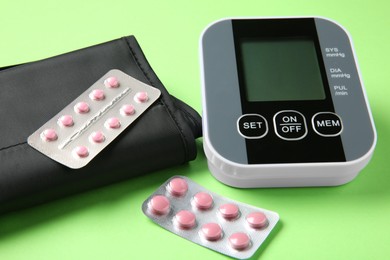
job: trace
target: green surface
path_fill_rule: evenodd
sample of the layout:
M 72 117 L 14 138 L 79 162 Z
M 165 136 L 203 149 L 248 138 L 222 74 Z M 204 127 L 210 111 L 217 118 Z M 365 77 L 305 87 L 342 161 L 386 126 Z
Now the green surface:
M 0 259 L 221 259 L 227 257 L 191 243 L 162 229 L 147 219 L 141 212 L 141 205 L 144 199 L 169 177 L 178 174 L 185 175 L 214 192 L 234 199 L 278 212 L 281 218 L 277 229 L 253 259 L 390 259 L 390 200 L 389 147 L 390 143 L 389 60 L 390 25 L 389 4 L 383 0 L 377 1 L 314 1 L 310 0 L 282 1 L 224 1 L 218 0 L 158 1 L 102 1 L 96 0 L 40 1 L 2 0 L 0 4 L 0 66 L 26 62 L 48 57 L 131 34 L 136 35 L 147 57 L 162 81 L 171 93 L 201 111 L 201 101 L 198 56 L 198 42 L 201 32 L 210 22 L 224 17 L 239 16 L 284 16 L 317 15 L 334 19 L 348 29 L 352 36 L 378 133 L 378 143 L 372 161 L 353 182 L 340 187 L 264 189 L 235 189 L 221 184 L 210 175 L 201 146 L 201 140 L 198 141 L 199 155 L 196 160 L 187 165 L 161 171 L 34 208 L 6 215 L 0 217 Z

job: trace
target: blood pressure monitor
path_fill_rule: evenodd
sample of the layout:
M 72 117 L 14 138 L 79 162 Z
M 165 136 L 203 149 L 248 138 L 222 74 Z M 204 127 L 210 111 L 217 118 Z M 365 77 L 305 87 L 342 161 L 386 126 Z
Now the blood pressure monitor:
M 298 18 L 274 18 L 226 19 L 215 22 L 206 28 L 202 35 L 200 45 L 203 104 L 203 144 L 210 171 L 220 181 L 231 186 L 243 187 L 327 186 L 343 184 L 352 180 L 369 161 L 373 153 L 376 142 L 376 133 L 351 42 L 347 32 L 339 25 L 327 19 L 312 17 Z

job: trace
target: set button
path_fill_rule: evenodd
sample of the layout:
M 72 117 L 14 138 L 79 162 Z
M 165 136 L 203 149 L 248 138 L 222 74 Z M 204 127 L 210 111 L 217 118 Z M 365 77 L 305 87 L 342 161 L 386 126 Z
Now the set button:
M 237 124 L 238 131 L 244 138 L 251 139 L 258 139 L 264 137 L 268 132 L 268 125 L 266 120 L 263 116 L 256 114 L 245 114 L 238 119 Z

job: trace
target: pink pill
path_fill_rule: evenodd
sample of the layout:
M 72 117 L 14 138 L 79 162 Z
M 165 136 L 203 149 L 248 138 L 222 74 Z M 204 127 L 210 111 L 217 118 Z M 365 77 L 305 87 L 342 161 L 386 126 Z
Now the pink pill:
M 105 124 L 107 128 L 115 129 L 120 128 L 121 124 L 120 125 L 120 120 L 118 118 L 114 117 L 113 118 L 109 118 L 106 122 Z
M 178 226 L 179 228 L 184 229 L 190 229 L 194 227 L 196 223 L 196 219 L 195 214 L 187 210 L 180 210 L 175 216 L 175 222 Z
M 219 207 L 219 211 L 223 218 L 230 220 L 233 219 L 237 218 L 239 214 L 239 210 L 237 206 L 234 204 L 229 203 L 227 204 L 222 205 Z
M 161 195 L 155 195 L 150 201 L 148 205 L 151 212 L 157 215 L 164 215 L 168 213 L 170 209 L 170 203 L 169 201 L 165 196 Z
M 104 99 L 105 97 L 104 91 L 99 89 L 96 89 L 92 91 L 89 95 L 89 97 L 93 100 L 95 100 L 99 101 Z
M 65 115 L 61 116 L 58 120 L 58 122 L 60 126 L 69 127 L 73 126 L 74 122 L 72 116 L 68 115 Z
M 136 102 L 143 103 L 147 101 L 148 100 L 148 96 L 147 92 L 140 92 L 136 93 L 136 94 L 134 98 Z
M 77 113 L 82 113 L 80 114 L 88 113 L 90 109 L 89 110 L 89 105 L 85 102 L 80 102 L 76 104 L 74 108 Z
M 228 239 L 230 244 L 234 249 L 239 250 L 243 250 L 247 248 L 250 244 L 250 238 L 247 234 L 240 232 L 239 232 L 232 234 Z
M 119 82 L 116 77 L 111 77 L 107 78 L 104 82 L 104 85 L 109 88 L 115 88 L 119 87 Z
M 267 218 L 265 214 L 261 212 L 252 212 L 246 216 L 246 219 L 249 225 L 253 228 L 262 228 L 266 226 L 268 222 Z
M 83 158 L 87 157 L 89 154 L 88 148 L 84 146 L 77 146 L 74 150 L 74 152 L 78 157 Z
M 180 196 L 184 195 L 187 191 L 188 189 L 188 185 L 186 181 L 184 179 L 180 178 L 173 178 L 169 183 L 167 188 L 170 193 L 175 196 Z
M 133 105 L 123 105 L 120 110 L 120 113 L 123 115 L 130 116 L 128 115 L 133 115 L 135 113 L 135 109 Z
M 105 139 L 105 138 L 104 134 L 100 131 L 95 131 L 97 132 L 93 132 L 90 136 L 90 140 L 94 142 L 95 143 L 102 143 Z
M 206 223 L 208 224 L 204 224 L 201 228 L 201 233 L 206 240 L 212 241 L 216 241 L 220 239 L 222 235 L 222 230 L 221 226 L 216 223 Z
M 55 130 L 53 129 L 46 129 L 41 133 L 41 137 L 44 141 L 48 141 L 49 142 L 57 140 L 58 136 Z
M 195 205 L 198 209 L 205 210 L 210 209 L 213 204 L 213 199 L 211 195 L 205 192 L 199 192 L 194 196 L 193 201 Z

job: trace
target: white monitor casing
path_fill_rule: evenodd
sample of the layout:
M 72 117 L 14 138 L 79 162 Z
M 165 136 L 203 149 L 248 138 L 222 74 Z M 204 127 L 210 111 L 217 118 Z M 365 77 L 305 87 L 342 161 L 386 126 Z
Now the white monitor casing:
M 210 171 L 216 179 L 228 185 L 241 188 L 272 187 L 332 186 L 344 184 L 353 180 L 368 163 L 373 155 L 377 137 L 374 124 L 350 37 L 346 30 L 336 23 L 328 19 L 316 17 L 266 17 L 264 18 L 232 18 L 220 20 L 209 25 L 204 31 L 200 40 L 200 53 L 202 85 L 203 121 L 203 144 Z M 239 68 L 240 56 L 236 55 L 238 36 L 237 30 L 248 24 L 252 26 L 266 22 L 271 26 L 273 22 L 281 24 L 277 29 L 287 21 L 308 23 L 315 29 L 318 57 L 321 65 L 327 104 L 323 109 L 310 105 L 301 107 L 300 102 L 274 102 L 269 110 L 269 102 L 258 102 L 261 109 L 255 110 L 251 104 L 247 105 L 243 104 L 244 100 L 240 95 L 244 93 Z M 286 141 L 278 135 L 278 126 L 274 119 L 279 112 L 274 111 L 302 113 L 305 120 L 305 125 L 308 135 Z M 267 127 L 258 138 L 245 137 L 240 131 L 239 117 L 253 114 L 263 118 Z M 342 129 L 334 135 L 323 136 L 316 131 L 315 114 L 334 114 L 340 117 Z M 330 149 L 338 149 L 336 144 L 329 145 L 329 151 L 320 152 L 329 155 L 329 160 L 312 154 L 321 149 L 328 149 L 327 142 L 334 142 L 339 144 L 341 151 L 333 152 L 341 154 L 333 161 L 333 153 Z M 298 158 L 296 162 L 288 159 L 288 151 Z M 343 86 L 347 93 L 341 94 L 337 86 Z M 300 146 L 299 151 L 289 150 L 296 145 Z M 274 139 L 277 151 L 271 151 Z M 304 151 L 302 156 L 295 154 Z M 269 147 L 263 150 L 259 147 Z M 278 150 L 281 155 L 277 158 Z

